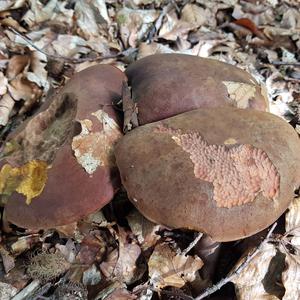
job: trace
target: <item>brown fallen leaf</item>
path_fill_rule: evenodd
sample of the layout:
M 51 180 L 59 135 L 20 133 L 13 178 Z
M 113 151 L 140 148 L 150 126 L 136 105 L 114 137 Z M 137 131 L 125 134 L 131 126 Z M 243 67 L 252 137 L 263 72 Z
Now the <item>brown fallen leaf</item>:
M 9 94 L 6 94 L 0 98 L 0 125 L 5 126 L 8 122 L 11 111 L 12 112 L 15 102 Z
M 236 293 L 239 300 L 253 299 L 260 300 L 276 300 L 280 298 L 270 294 L 265 290 L 263 281 L 265 277 L 268 272 L 271 259 L 275 256 L 276 252 L 275 246 L 271 244 L 265 243 L 260 251 L 253 259 L 243 270 L 239 275 L 235 277 L 232 281 L 235 285 Z M 242 263 L 243 259 L 236 264 L 238 265 Z
M 192 282 L 195 278 L 195 272 L 199 270 L 203 265 L 202 260 L 197 256 L 189 256 L 178 254 L 167 244 L 158 244 L 155 248 L 148 262 L 149 272 L 149 276 L 151 281 L 156 288 L 161 289 L 167 286 L 171 286 L 179 288 L 183 287 L 187 282 Z
M 119 256 L 115 268 L 114 273 L 118 280 L 127 284 L 131 284 L 140 278 L 140 273 L 144 271 L 143 269 L 137 269 L 137 260 L 141 254 L 141 250 L 139 246 L 135 240 L 130 241 L 128 238 L 128 234 L 120 226 L 118 235 L 119 239 Z
M 238 25 L 242 26 L 250 30 L 253 34 L 262 39 L 266 39 L 266 37 L 263 32 L 259 29 L 258 28 L 254 22 L 247 18 L 241 18 L 234 21 L 234 23 Z
M 285 270 L 282 274 L 282 280 L 285 290 L 283 300 L 291 300 L 300 298 L 300 291 L 299 287 L 300 283 L 299 281 L 300 275 L 300 197 L 296 197 L 293 201 L 289 207 L 288 211 L 286 214 L 286 228 L 289 247 L 293 247 L 293 253 L 288 252 L 288 249 L 291 249 L 283 246 L 285 244 L 281 244 L 280 248 L 282 252 L 286 254 L 285 261 L 287 266 Z

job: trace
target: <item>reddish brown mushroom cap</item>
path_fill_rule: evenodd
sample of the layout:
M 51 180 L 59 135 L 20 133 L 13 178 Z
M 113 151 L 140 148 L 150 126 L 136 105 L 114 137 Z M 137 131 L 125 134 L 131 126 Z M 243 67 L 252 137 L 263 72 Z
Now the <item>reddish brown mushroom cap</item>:
M 101 208 L 111 200 L 120 183 L 117 169 L 114 161 L 113 148 L 117 140 L 122 136 L 118 117 L 113 108 L 112 102 L 121 98 L 122 82 L 127 79 L 124 74 L 115 67 L 104 65 L 97 65 L 76 74 L 68 82 L 57 94 L 50 98 L 38 114 L 28 121 L 8 139 L 19 142 L 20 148 L 6 160 L 13 166 L 20 166 L 32 161 L 46 161 L 50 167 L 47 171 L 47 180 L 42 191 L 38 196 L 33 198 L 30 206 L 25 203 L 26 197 L 21 193 L 16 192 L 12 194 L 5 208 L 8 221 L 22 227 L 33 229 L 48 228 L 73 222 Z M 43 143 L 43 139 L 49 143 Z M 52 151 L 53 155 L 48 154 Z
M 129 65 L 126 71 L 129 83 L 132 88 L 133 101 L 137 102 L 139 123 L 144 124 L 160 120 L 185 112 L 198 108 L 226 106 L 235 106 L 241 108 L 246 108 L 248 107 L 264 111 L 268 111 L 268 102 L 261 87 L 250 74 L 234 66 L 216 60 L 197 57 L 189 55 L 179 54 L 160 54 L 148 56 Z
M 186 228 L 205 232 L 217 241 L 230 241 L 249 236 L 267 227 L 283 213 L 293 198 L 294 190 L 300 185 L 300 140 L 291 126 L 279 118 L 268 113 L 248 109 L 224 108 L 194 110 L 162 121 L 138 127 L 121 139 L 116 148 L 116 157 L 123 184 L 132 202 L 146 217 L 155 222 L 176 228 Z

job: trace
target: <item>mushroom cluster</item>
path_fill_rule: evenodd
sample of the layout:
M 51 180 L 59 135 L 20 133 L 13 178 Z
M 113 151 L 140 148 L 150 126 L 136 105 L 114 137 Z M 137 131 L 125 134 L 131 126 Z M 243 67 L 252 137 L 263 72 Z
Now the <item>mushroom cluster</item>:
M 5 210 L 9 221 L 22 227 L 31 228 L 47 228 L 73 222 L 102 207 L 112 199 L 120 184 L 120 179 L 131 201 L 143 215 L 154 222 L 174 228 L 184 228 L 200 231 L 209 235 L 216 241 L 231 241 L 249 236 L 266 228 L 284 212 L 292 199 L 295 190 L 300 184 L 300 143 L 298 135 L 288 123 L 268 112 L 268 103 L 265 91 L 248 73 L 236 67 L 218 61 L 180 54 L 162 54 L 147 57 L 131 64 L 124 73 L 111 66 L 101 65 L 95 66 L 78 73 L 57 93 L 49 98 L 39 112 L 9 136 L 4 148 L 5 162 L 0 171 L 0 192 L 7 201 Z M 135 108 L 130 113 L 136 113 L 136 127 L 123 136 L 121 129 L 122 118 L 114 108 L 114 102 L 124 98 L 124 84 L 126 80 L 131 88 L 132 105 L 123 106 L 124 112 L 128 114 L 127 107 Z

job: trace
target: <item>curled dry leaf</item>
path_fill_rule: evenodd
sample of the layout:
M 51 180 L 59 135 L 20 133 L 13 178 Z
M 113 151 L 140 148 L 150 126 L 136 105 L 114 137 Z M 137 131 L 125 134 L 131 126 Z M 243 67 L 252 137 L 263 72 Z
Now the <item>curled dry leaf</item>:
M 24 21 L 28 24 L 29 27 L 32 27 L 40 23 L 47 22 L 45 21 L 55 20 L 62 23 L 68 24 L 72 24 L 73 10 L 66 8 L 66 1 L 62 1 L 52 0 L 48 1 L 45 5 L 42 1 L 36 0 L 32 0 L 30 3 L 30 8 L 25 14 L 22 19 Z
M 7 273 L 15 267 L 15 261 L 13 256 L 1 245 L 0 246 L 0 254 L 2 258 L 2 262 L 4 267 L 5 272 Z
M 138 59 L 140 59 L 150 55 L 164 53 L 175 53 L 175 51 L 168 47 L 168 46 L 153 42 L 149 44 L 147 43 L 141 43 L 139 46 Z
M 131 293 L 125 288 L 117 288 L 110 294 L 106 297 L 105 296 L 104 300 L 116 300 L 114 299 L 123 300 L 132 300 L 137 299 L 137 296 Z
M 136 264 L 137 260 L 141 254 L 141 249 L 133 239 L 130 243 L 127 234 L 120 226 L 119 228 L 119 255 L 117 263 L 115 267 L 115 276 L 121 281 L 127 283 L 125 284 L 130 284 L 137 280 L 136 276 L 137 268 Z
M 137 9 L 137 10 L 130 9 L 126 7 L 122 9 L 117 13 L 117 22 L 119 26 L 120 30 L 121 38 L 125 46 L 125 47 L 130 46 L 134 48 L 136 47 L 138 43 L 147 32 L 152 25 L 152 24 L 156 19 L 159 15 L 159 12 L 155 10 L 141 10 Z
M 257 83 L 253 82 L 255 83 L 252 85 L 240 82 L 224 81 L 223 80 L 223 84 L 226 86 L 229 96 L 229 98 L 235 103 L 238 108 L 246 108 L 250 107 L 249 101 L 255 97 L 257 87 Z M 266 105 L 268 105 L 267 98 L 266 100 Z
M 90 285 L 94 285 L 98 284 L 101 280 L 101 274 L 99 270 L 97 268 L 95 264 L 92 265 L 92 266 L 83 272 L 83 276 L 82 281 L 85 286 Z
M 285 289 L 285 294 L 282 300 L 291 300 L 300 298 L 299 280 L 300 276 L 300 196 L 292 202 L 286 215 L 286 230 L 291 236 L 290 244 L 293 248 L 294 253 L 287 253 L 286 249 L 281 249 L 286 255 L 286 268 L 282 275 L 282 279 Z
M 9 116 L 14 106 L 14 102 L 15 103 L 11 96 L 8 94 L 6 94 L 0 98 L 0 125 L 1 125 L 5 126 L 8 122 L 9 118 Z
M 253 299 L 260 300 L 275 300 L 279 299 L 274 295 L 270 295 L 264 288 L 263 280 L 268 272 L 271 259 L 276 255 L 276 249 L 274 245 L 265 243 L 261 250 L 243 270 L 242 272 L 235 277 L 232 281 L 235 285 L 236 294 L 239 300 Z M 237 269 L 240 264 L 243 263 L 244 259 L 241 259 L 234 268 L 233 270 Z
M 141 214 L 136 210 L 132 210 L 134 211 L 129 215 L 127 217 L 128 222 L 130 227 L 132 231 L 136 236 L 143 250 L 145 250 L 155 245 L 155 244 L 160 238 L 161 237 L 155 233 L 162 227 L 159 225 L 157 225 L 153 223 L 147 219 Z
M 18 290 L 13 286 L 11 284 L 3 283 L 5 282 L 0 282 L 0 299 L 4 300 L 8 300 L 12 299 L 12 297 L 16 295 Z
M 82 54 L 86 54 L 90 52 L 90 51 L 87 47 L 87 42 L 82 38 L 78 36 L 74 35 L 60 34 L 57 38 L 57 39 L 52 42 L 52 46 L 56 53 L 58 55 L 66 57 L 70 57 L 77 58 Z
M 109 19 L 105 4 L 105 1 L 95 1 L 89 2 L 81 0 L 77 1 L 74 8 L 76 19 L 77 24 L 82 31 L 84 36 L 88 40 L 92 36 L 97 36 L 99 33 L 99 28 L 101 23 L 105 23 L 105 21 L 109 21 Z
M 161 289 L 167 286 L 173 286 L 179 288 L 183 287 L 187 282 L 192 282 L 195 278 L 195 274 L 203 265 L 202 260 L 197 256 L 189 256 L 178 254 L 167 244 L 160 244 L 155 247 L 154 251 L 151 256 L 148 263 L 149 269 L 149 275 L 155 287 Z

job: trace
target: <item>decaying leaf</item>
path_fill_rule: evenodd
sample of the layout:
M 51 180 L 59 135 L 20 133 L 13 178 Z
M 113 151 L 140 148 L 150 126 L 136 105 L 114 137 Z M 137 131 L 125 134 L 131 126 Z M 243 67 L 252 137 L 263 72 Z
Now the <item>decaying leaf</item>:
M 229 98 L 233 100 L 237 105 L 238 108 L 245 108 L 249 107 L 249 100 L 253 98 L 255 95 L 256 91 L 256 87 L 253 85 L 251 85 L 244 83 L 239 82 L 223 81 L 223 83 L 226 87 L 229 95 Z
M 236 292 L 238 299 L 243 300 L 248 300 L 252 299 L 261 300 L 275 300 L 279 299 L 274 295 L 270 295 L 264 288 L 263 280 L 268 272 L 270 263 L 272 258 L 276 255 L 276 249 L 274 245 L 266 243 L 263 246 L 261 250 L 245 268 L 241 273 L 232 280 L 235 285 Z M 237 266 L 243 262 L 243 258 L 237 265 Z
M 176 52 L 174 51 L 170 48 L 168 46 L 153 42 L 149 44 L 147 43 L 141 43 L 139 46 L 138 59 L 140 59 L 149 55 L 157 54 L 162 53 L 172 53 Z
M 51 0 L 45 4 L 41 1 L 37 0 L 30 0 L 30 8 L 23 17 L 23 19 L 30 27 L 43 22 L 55 19 L 68 24 L 72 24 L 73 10 L 65 8 L 67 2 L 63 1 Z
M 153 223 L 147 219 L 136 210 L 134 210 L 131 214 L 127 216 L 127 219 L 130 227 L 132 231 L 137 237 L 138 241 L 141 245 L 142 249 L 145 250 L 155 245 L 155 244 L 160 238 L 161 237 L 155 233 L 162 227 L 159 225 L 157 225 Z
M 0 172 L 0 194 L 11 195 L 15 191 L 22 194 L 26 197 L 26 203 L 30 204 L 33 198 L 41 194 L 43 190 L 47 180 L 47 170 L 48 166 L 46 162 L 33 160 L 20 167 L 12 167 L 8 164 L 5 164 L 2 168 Z
M 82 281 L 85 286 L 90 285 L 94 285 L 98 284 L 101 280 L 101 274 L 99 270 L 97 268 L 95 264 L 92 265 L 92 266 L 83 272 L 83 276 Z
M 15 267 L 15 260 L 13 256 L 7 250 L 6 248 L 1 245 L 0 246 L 0 254 L 2 258 L 2 262 L 4 267 L 5 272 L 7 273 Z M 0 294 L 1 296 L 1 292 Z
M 119 255 L 118 260 L 115 267 L 115 276 L 121 281 L 127 283 L 125 284 L 130 284 L 137 280 L 137 276 L 140 271 L 137 270 L 137 260 L 141 254 L 141 249 L 134 240 L 130 242 L 128 241 L 128 237 L 125 231 L 119 226 Z
M 155 21 L 159 14 L 159 12 L 155 10 L 141 10 L 137 9 L 135 10 L 125 7 L 119 11 L 117 15 L 117 21 L 120 29 L 121 39 L 127 48 L 128 45 L 132 47 L 136 47 L 138 43 L 141 39 L 146 33 L 149 29 L 153 22 Z
M 286 214 L 286 229 L 287 233 L 291 236 L 290 244 L 293 248 L 294 253 L 288 253 L 285 249 L 281 249 L 286 255 L 286 269 L 282 275 L 282 279 L 285 289 L 285 293 L 283 299 L 284 300 L 300 299 L 300 288 L 299 290 L 300 283 L 300 197 L 299 197 L 294 199 L 294 200 L 289 207 L 288 211 Z
M 10 114 L 14 106 L 14 102 L 15 103 L 11 96 L 8 93 L 1 97 L 0 99 L 0 125 L 1 125 L 5 126 L 8 122 Z
M 155 287 L 160 289 L 167 286 L 173 286 L 179 288 L 184 286 L 188 282 L 192 282 L 195 278 L 195 272 L 199 270 L 202 267 L 203 263 L 198 256 L 189 256 L 178 254 L 167 244 L 158 244 L 155 248 L 148 262 L 149 272 L 149 276 Z
M 0 283 L 0 299 L 4 300 L 8 300 L 13 299 L 11 298 L 17 294 L 17 288 L 14 287 L 10 284 L 5 283 L 1 282 Z

